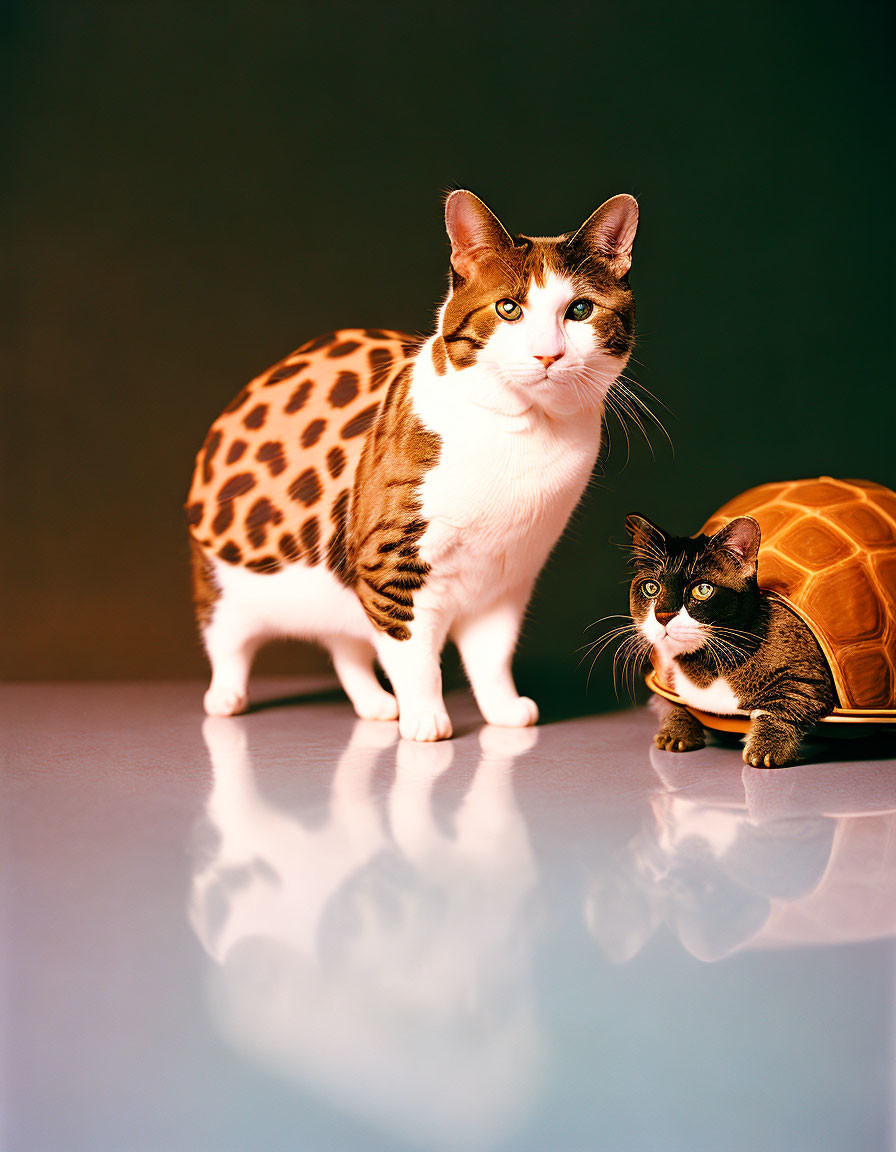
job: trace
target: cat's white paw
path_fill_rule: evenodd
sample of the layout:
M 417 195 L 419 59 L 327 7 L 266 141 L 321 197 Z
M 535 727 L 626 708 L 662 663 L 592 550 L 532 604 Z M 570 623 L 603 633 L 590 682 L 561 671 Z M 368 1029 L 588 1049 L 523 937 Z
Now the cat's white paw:
M 533 700 L 527 697 L 518 697 L 507 701 L 498 706 L 493 706 L 483 711 L 483 715 L 488 724 L 496 727 L 523 728 L 535 725 L 539 718 L 539 709 Z
M 362 720 L 383 721 L 393 721 L 397 719 L 399 714 L 398 705 L 394 696 L 387 692 L 382 691 L 378 693 L 371 693 L 361 698 L 356 697 L 353 701 L 353 706 L 357 716 Z
M 401 715 L 399 723 L 400 734 L 403 739 L 424 742 L 429 742 L 451 738 L 453 730 L 449 716 L 444 712 L 416 712 Z
M 205 713 L 211 717 L 223 717 L 236 715 L 246 711 L 248 704 L 248 697 L 245 691 L 241 691 L 237 689 L 216 687 L 212 685 L 206 692 L 203 700 Z

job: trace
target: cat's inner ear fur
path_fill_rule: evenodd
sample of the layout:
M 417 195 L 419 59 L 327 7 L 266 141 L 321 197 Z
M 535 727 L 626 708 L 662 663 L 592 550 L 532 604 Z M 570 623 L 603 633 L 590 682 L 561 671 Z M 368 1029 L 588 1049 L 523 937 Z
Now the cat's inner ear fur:
M 639 210 L 636 200 L 628 194 L 620 194 L 608 200 L 589 217 L 578 230 L 572 240 L 572 244 L 585 244 L 597 256 L 608 263 L 616 276 L 621 279 L 629 272 L 632 261 L 632 251 L 638 224 Z
M 456 190 L 447 198 L 445 211 L 447 232 L 451 241 L 451 263 L 455 272 L 464 279 L 470 279 L 475 273 L 478 262 L 507 248 L 513 247 L 513 240 L 497 218 L 481 200 L 468 190 Z
M 645 517 L 635 514 L 631 514 L 626 517 L 625 526 L 632 539 L 632 560 L 636 567 L 644 566 L 655 567 L 667 558 L 667 536 L 660 528 Z
M 760 525 L 751 517 L 744 516 L 735 519 L 714 534 L 707 546 L 707 550 L 723 549 L 735 558 L 742 576 L 753 576 L 757 571 L 759 547 L 761 538 Z

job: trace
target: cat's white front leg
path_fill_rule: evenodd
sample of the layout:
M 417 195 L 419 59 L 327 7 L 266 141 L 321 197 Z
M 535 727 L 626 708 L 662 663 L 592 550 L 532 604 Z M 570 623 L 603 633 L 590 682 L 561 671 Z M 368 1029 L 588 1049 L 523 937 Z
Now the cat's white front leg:
M 382 633 L 376 640 L 377 654 L 389 678 L 398 701 L 400 734 L 405 740 L 432 741 L 451 738 L 452 726 L 443 700 L 440 655 L 448 627 L 435 611 L 420 609 L 415 604 L 415 615 L 409 639 L 399 641 Z
M 455 623 L 452 634 L 459 650 L 479 708 L 488 724 L 505 727 L 525 727 L 537 723 L 539 715 L 537 705 L 529 698 L 518 695 L 512 674 L 512 659 L 524 610 L 533 585 L 530 581 L 508 592 L 488 607 L 463 617 Z

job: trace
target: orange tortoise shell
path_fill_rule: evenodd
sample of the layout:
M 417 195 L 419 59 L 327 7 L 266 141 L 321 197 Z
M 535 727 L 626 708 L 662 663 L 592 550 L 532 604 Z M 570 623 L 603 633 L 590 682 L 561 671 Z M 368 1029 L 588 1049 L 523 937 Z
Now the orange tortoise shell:
M 781 600 L 811 628 L 829 663 L 840 703 L 831 719 L 892 722 L 896 717 L 896 492 L 870 481 L 820 478 L 760 485 L 727 502 L 700 530 L 711 535 L 737 516 L 749 515 L 758 521 L 761 529 L 758 576 L 760 587 Z M 652 675 L 647 678 L 652 690 L 671 696 Z

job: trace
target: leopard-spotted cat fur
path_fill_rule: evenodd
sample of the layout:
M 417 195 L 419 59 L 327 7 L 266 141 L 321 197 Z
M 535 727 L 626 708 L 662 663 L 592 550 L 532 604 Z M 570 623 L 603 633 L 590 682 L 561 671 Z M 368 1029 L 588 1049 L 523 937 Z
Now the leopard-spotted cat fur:
M 522 616 L 538 572 L 582 493 L 599 450 L 604 399 L 627 359 L 633 342 L 633 303 L 627 279 L 638 209 L 631 197 L 618 195 L 597 210 L 576 233 L 553 238 L 512 237 L 475 195 L 459 190 L 446 203 L 446 222 L 451 244 L 451 288 L 434 335 L 423 343 L 389 330 L 344 330 L 308 342 L 250 383 L 215 421 L 199 453 L 186 510 L 192 539 L 195 609 L 213 671 L 204 706 L 209 714 L 233 714 L 246 708 L 250 664 L 260 643 L 279 634 L 314 639 L 329 649 L 337 673 L 359 716 L 399 720 L 403 737 L 428 741 L 452 734 L 441 693 L 440 652 L 448 637 L 456 640 L 482 713 L 489 723 L 521 727 L 537 721 L 537 707 L 514 688 L 510 667 Z M 398 699 L 380 687 L 372 666 L 379 657 Z

